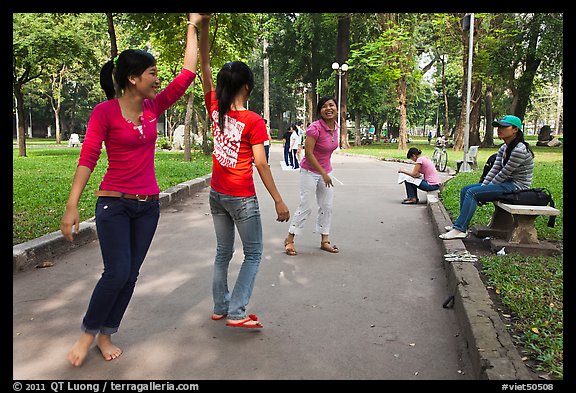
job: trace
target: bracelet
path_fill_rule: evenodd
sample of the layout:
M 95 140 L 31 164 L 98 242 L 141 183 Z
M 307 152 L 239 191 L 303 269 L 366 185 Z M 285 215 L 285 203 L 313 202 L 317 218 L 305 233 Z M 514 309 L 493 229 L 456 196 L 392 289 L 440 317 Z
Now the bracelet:
M 198 27 L 194 22 L 188 21 L 187 20 L 187 25 L 191 25 L 195 27 L 197 30 L 198 28 Z

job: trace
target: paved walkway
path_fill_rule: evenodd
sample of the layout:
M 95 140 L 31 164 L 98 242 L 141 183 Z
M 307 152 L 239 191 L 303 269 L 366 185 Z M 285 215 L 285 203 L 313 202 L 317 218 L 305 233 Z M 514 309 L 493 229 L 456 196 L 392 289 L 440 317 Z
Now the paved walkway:
M 101 258 L 97 239 L 58 258 L 52 268 L 24 270 L 13 275 L 13 379 L 18 380 L 38 379 L 59 380 L 358 380 L 467 380 L 475 378 L 465 336 L 454 309 L 441 306 L 452 293 L 443 260 L 444 249 L 430 216 L 425 193 L 420 194 L 420 205 L 400 205 L 406 191 L 397 182 L 397 169 L 408 164 L 338 154 L 334 156 L 335 198 L 331 241 L 342 250 L 338 255 L 320 251 L 320 235 L 313 233 L 313 219 L 308 223 L 306 235 L 296 237 L 297 256 L 287 256 L 282 245 L 289 223 L 276 223 L 273 202 L 255 173 L 265 235 L 264 254 L 248 312 L 258 314 L 265 327 L 259 331 L 226 327 L 224 321 L 212 321 L 211 281 L 215 239 L 208 203 L 208 188 L 163 209 L 158 229 L 136 287 L 135 293 L 119 331 L 113 339 L 125 351 L 117 360 L 106 362 L 94 347 L 81 368 L 72 367 L 66 360 L 66 353 L 79 334 L 79 325 L 93 288 L 101 272 Z M 277 185 L 293 215 L 298 203 L 299 171 L 282 170 L 280 145 L 272 145 L 271 166 Z M 231 284 L 243 258 L 239 238 L 231 267 Z

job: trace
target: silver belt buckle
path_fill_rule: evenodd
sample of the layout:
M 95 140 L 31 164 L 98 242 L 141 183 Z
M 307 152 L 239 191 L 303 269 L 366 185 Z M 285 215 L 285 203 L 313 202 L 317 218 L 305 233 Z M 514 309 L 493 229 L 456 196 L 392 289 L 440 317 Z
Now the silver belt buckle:
M 147 196 L 149 195 L 143 196 L 136 194 L 136 197 L 138 201 L 148 201 L 149 196 Z

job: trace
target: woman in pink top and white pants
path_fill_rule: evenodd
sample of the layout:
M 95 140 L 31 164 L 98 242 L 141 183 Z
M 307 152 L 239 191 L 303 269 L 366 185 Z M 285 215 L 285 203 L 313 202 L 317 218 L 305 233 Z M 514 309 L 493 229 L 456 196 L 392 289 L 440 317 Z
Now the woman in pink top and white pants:
M 157 76 L 158 71 L 155 58 L 145 51 L 128 49 L 102 66 L 100 82 L 108 100 L 96 105 L 91 114 L 66 208 L 61 221 L 61 232 L 66 239 L 73 241 L 72 227 L 78 233 L 80 221 L 77 205 L 82 193 L 99 158 L 103 142 L 106 147 L 108 167 L 99 188 L 95 212 L 96 225 L 104 266 L 102 275 L 93 291 L 88 308 L 82 321 L 80 336 L 68 353 L 68 361 L 75 366 L 81 366 L 94 341 L 107 362 L 121 356 L 122 350 L 112 343 L 111 335 L 117 331 L 132 296 L 140 268 L 147 253 L 156 229 L 160 214 L 159 189 L 156 179 L 154 165 L 154 156 L 157 134 L 157 122 L 160 115 L 180 98 L 196 77 L 198 43 L 196 26 L 201 20 L 201 14 L 189 14 L 183 69 L 162 91 L 158 92 L 160 82 Z
M 297 255 L 294 245 L 294 237 L 302 233 L 307 220 L 311 214 L 313 205 L 316 200 L 319 205 L 315 231 L 321 233 L 321 240 L 320 249 L 336 254 L 339 250 L 335 245 L 331 245 L 329 238 L 331 222 L 334 191 L 331 175 L 332 174 L 331 157 L 333 152 L 338 146 L 338 140 L 337 105 L 334 98 L 326 96 L 320 99 L 317 106 L 317 112 L 319 119 L 312 123 L 306 131 L 305 156 L 300 164 L 300 203 L 294 215 L 285 242 L 285 250 L 288 255 Z
M 408 182 L 404 182 L 406 187 L 407 197 L 402 202 L 402 204 L 417 204 L 419 200 L 417 197 L 417 189 L 420 189 L 424 191 L 434 191 L 439 189 L 441 181 L 434 164 L 428 157 L 421 155 L 422 151 L 412 146 L 407 153 L 407 158 L 416 162 L 415 166 L 411 172 L 402 169 L 398 170 L 398 173 L 403 173 L 418 179 L 423 174 L 423 178 L 421 182 L 418 186 Z

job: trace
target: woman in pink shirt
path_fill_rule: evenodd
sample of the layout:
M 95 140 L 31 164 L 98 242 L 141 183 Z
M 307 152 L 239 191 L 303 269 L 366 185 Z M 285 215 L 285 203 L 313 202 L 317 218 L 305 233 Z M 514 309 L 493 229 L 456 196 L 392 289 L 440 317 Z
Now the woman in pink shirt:
M 108 167 L 98 191 L 95 213 L 96 226 L 105 270 L 94 289 L 82 323 L 80 336 L 68 353 L 68 359 L 73 366 L 81 366 L 95 340 L 105 360 L 112 360 L 121 355 L 122 350 L 112 343 L 111 335 L 117 331 L 132 296 L 140 268 L 147 253 L 156 229 L 160 214 L 159 195 L 160 190 L 155 177 L 154 156 L 157 133 L 157 122 L 160 115 L 180 98 L 196 77 L 198 41 L 196 27 L 201 19 L 201 14 L 189 14 L 183 69 L 165 89 L 158 93 L 160 83 L 155 58 L 146 51 L 129 49 L 124 51 L 115 59 L 104 64 L 100 74 L 100 82 L 108 100 L 95 106 L 91 114 L 66 208 L 61 221 L 61 231 L 66 240 L 73 241 L 72 227 L 78 233 L 80 221 L 77 205 L 82 193 L 99 158 L 104 142 L 108 160 Z
M 320 99 L 317 106 L 317 112 L 319 119 L 313 122 L 306 131 L 305 155 L 300 164 L 300 203 L 291 222 L 284 244 L 287 255 L 297 255 L 294 245 L 294 237 L 302 233 L 307 220 L 311 214 L 314 201 L 319 204 L 315 230 L 321 234 L 320 248 L 325 251 L 335 253 L 339 251 L 337 247 L 331 244 L 329 240 L 334 192 L 333 184 L 331 176 L 332 172 L 331 159 L 332 153 L 338 146 L 338 132 L 339 126 L 336 120 L 338 112 L 336 101 L 333 97 L 325 96 Z
M 420 201 L 417 197 L 417 189 L 420 189 L 424 191 L 434 191 L 439 189 L 441 181 L 434 164 L 428 157 L 422 155 L 422 151 L 417 148 L 413 147 L 407 151 L 407 158 L 416 162 L 412 171 L 410 172 L 399 168 L 398 173 L 402 173 L 417 178 L 424 177 L 418 186 L 412 183 L 404 182 L 406 189 L 407 197 L 402 202 L 402 204 L 416 204 Z

